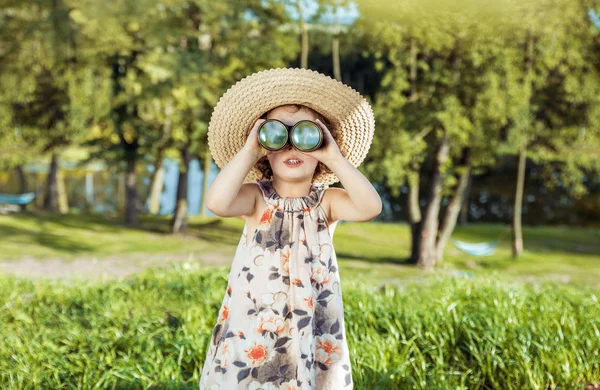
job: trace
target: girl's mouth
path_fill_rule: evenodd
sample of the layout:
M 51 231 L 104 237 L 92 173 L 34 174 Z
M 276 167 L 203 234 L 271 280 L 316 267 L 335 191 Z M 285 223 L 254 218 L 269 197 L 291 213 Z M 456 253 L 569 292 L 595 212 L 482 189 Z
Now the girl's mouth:
M 289 158 L 284 161 L 284 163 L 285 165 L 291 168 L 298 167 L 303 163 L 303 161 L 299 159 L 295 158 Z

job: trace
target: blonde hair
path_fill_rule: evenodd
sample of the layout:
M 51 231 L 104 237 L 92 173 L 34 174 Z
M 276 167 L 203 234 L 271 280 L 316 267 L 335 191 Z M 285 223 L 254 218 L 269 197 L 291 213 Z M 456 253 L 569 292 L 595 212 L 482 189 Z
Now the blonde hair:
M 263 156 L 256 164 L 256 168 L 260 171 L 262 175 L 262 179 L 272 180 L 273 176 L 273 172 L 269 162 L 267 156 Z M 303 105 L 297 104 L 285 104 L 285 106 L 290 106 L 295 109 L 291 112 L 296 112 L 300 110 L 306 110 L 311 112 L 329 129 L 331 129 L 331 125 L 329 121 L 319 113 L 311 108 Z M 319 161 L 317 165 L 313 176 L 311 181 L 314 181 L 314 178 L 322 172 L 327 172 L 331 173 L 331 170 L 325 165 Z M 267 119 L 268 114 L 277 107 L 276 107 L 263 114 L 260 118 Z

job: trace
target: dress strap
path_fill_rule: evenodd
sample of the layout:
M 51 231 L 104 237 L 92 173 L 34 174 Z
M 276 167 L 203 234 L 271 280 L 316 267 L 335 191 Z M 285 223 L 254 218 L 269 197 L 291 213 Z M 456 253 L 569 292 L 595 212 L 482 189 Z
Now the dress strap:
M 268 205 L 276 205 L 277 203 L 275 197 L 273 196 L 274 190 L 271 184 L 271 180 L 261 179 L 257 179 L 256 182 L 263 197 L 263 198 Z
M 292 209 L 301 206 L 305 207 L 318 205 L 321 201 L 325 191 L 329 186 L 323 183 L 312 183 L 309 195 L 291 198 L 283 198 L 277 193 L 273 185 L 272 180 L 264 179 L 257 179 L 256 182 L 258 185 L 264 199 L 266 203 L 276 206 L 278 208 Z

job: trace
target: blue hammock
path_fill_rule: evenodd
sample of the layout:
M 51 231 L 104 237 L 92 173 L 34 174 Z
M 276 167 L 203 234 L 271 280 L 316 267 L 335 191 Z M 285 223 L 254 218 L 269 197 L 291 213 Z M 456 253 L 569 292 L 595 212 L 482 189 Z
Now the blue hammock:
M 9 194 L 0 194 L 0 204 L 8 204 L 21 205 L 25 205 L 31 202 L 35 198 L 36 194 L 32 192 L 33 193 L 15 194 L 17 195 Z
M 499 243 L 497 239 L 489 242 L 473 243 L 469 243 L 457 240 L 451 237 L 450 239 L 454 244 L 458 248 L 468 254 L 475 256 L 486 256 L 495 253 Z

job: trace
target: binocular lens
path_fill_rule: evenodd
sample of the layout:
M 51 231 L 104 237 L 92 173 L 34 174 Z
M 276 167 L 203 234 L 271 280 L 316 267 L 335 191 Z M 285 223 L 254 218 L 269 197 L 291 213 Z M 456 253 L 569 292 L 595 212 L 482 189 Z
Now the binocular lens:
M 291 137 L 292 143 L 299 149 L 305 151 L 310 151 L 317 148 L 320 144 L 322 139 L 322 134 L 321 129 L 311 122 L 307 121 L 299 123 L 295 126 L 292 132 Z
M 265 121 L 258 132 L 259 141 L 265 148 L 273 150 L 277 150 L 281 148 L 286 144 L 288 139 L 288 135 L 286 127 L 282 123 L 275 121 Z
M 298 122 L 291 130 L 291 134 L 288 135 L 288 127 L 281 122 L 274 120 L 268 120 L 263 123 L 259 129 L 258 134 L 259 143 L 267 149 L 276 151 L 282 149 L 288 143 L 288 137 L 293 145 L 299 150 L 307 152 L 317 149 L 321 144 L 323 137 L 322 129 L 316 124 L 311 121 L 306 120 Z

